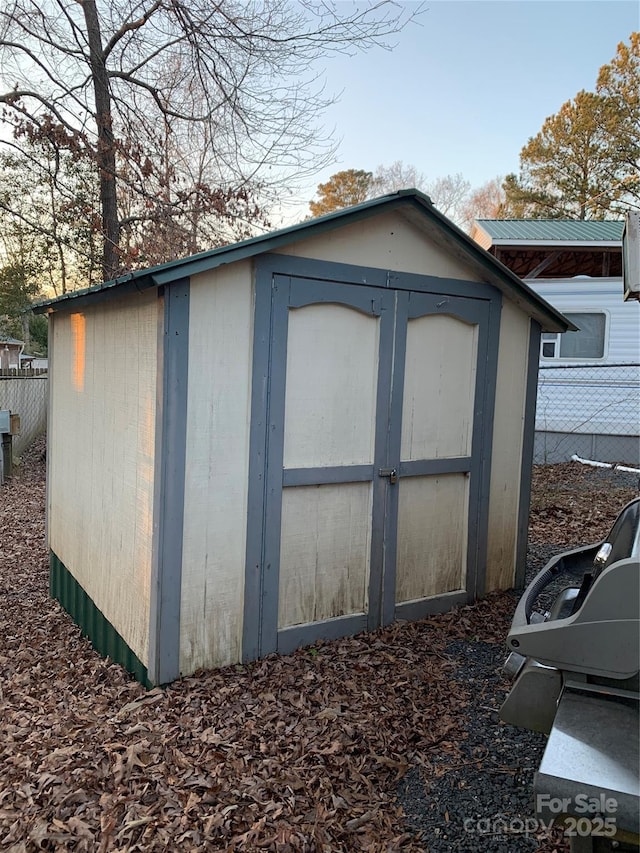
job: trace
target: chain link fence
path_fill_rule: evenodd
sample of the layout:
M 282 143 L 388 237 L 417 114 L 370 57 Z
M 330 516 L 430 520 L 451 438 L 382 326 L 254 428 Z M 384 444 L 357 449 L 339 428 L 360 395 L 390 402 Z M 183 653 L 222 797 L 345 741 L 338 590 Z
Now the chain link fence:
M 568 461 L 574 455 L 597 461 L 638 466 L 640 462 L 640 440 L 638 436 L 640 420 L 640 364 L 614 364 L 610 365 L 574 365 L 561 367 L 542 365 L 539 370 L 534 453 L 534 463 L 544 464 Z
M 19 434 L 13 436 L 13 457 L 19 456 L 26 450 L 36 437 L 46 431 L 47 419 L 48 380 L 47 374 L 35 373 L 29 375 L 30 371 L 0 372 L 0 410 L 9 410 L 20 417 L 20 429 Z
M 573 454 L 597 461 L 640 466 L 640 364 L 620 365 L 601 365 L 541 366 L 539 370 L 534 455 L 535 465 L 569 461 Z M 47 374 L 16 375 L 15 371 L 9 376 L 0 371 L 0 409 L 7 409 L 20 416 L 20 434 L 13 437 L 13 456 L 19 456 L 35 438 L 46 430 L 48 382 Z

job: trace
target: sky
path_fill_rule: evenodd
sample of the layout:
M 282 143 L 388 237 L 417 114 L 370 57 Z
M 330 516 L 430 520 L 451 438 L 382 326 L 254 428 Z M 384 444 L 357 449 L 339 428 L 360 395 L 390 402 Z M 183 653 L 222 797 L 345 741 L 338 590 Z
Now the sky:
M 520 149 L 541 129 L 543 122 L 582 89 L 594 90 L 599 68 L 615 56 L 617 45 L 640 27 L 640 2 L 631 0 L 426 0 L 424 14 L 395 38 L 393 51 L 376 49 L 364 55 L 332 57 L 323 67 L 328 92 L 341 93 L 339 100 L 325 113 L 324 122 L 339 141 L 336 162 L 318 174 L 299 196 L 299 205 L 308 205 L 317 185 L 338 171 L 351 168 L 371 170 L 398 160 L 413 165 L 429 180 L 459 172 L 476 187 L 497 176 L 518 171 Z

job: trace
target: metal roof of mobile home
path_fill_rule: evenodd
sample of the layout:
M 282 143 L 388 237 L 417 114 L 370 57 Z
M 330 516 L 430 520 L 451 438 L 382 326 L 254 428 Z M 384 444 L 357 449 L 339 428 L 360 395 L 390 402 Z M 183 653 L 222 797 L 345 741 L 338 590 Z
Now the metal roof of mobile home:
M 486 219 L 477 219 L 476 224 L 492 238 L 494 244 L 504 241 L 538 241 L 542 243 L 609 242 L 621 242 L 624 220 L 600 220 L 510 219 L 506 220 Z
M 135 271 L 92 287 L 67 293 L 57 298 L 37 303 L 34 308 L 35 313 L 68 309 L 73 310 L 83 304 L 167 284 L 175 280 L 272 251 L 362 220 L 383 212 L 398 210 L 413 224 L 425 231 L 454 256 L 478 270 L 483 279 L 504 292 L 539 322 L 547 331 L 564 331 L 575 328 L 564 316 L 540 297 L 505 266 L 493 257 L 435 208 L 429 197 L 414 189 L 406 189 L 276 231 L 154 267 Z

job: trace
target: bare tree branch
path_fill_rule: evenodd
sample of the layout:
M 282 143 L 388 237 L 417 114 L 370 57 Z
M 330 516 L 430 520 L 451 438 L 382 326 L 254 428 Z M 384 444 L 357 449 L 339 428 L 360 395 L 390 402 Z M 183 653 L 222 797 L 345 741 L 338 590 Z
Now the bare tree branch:
M 216 0 L 50 0 L 6 0 L 0 11 L 0 56 L 4 80 L 15 88 L 0 95 L 0 120 L 14 132 L 13 141 L 33 164 L 52 145 L 59 155 L 51 174 L 46 163 L 37 172 L 57 199 L 82 217 L 83 239 L 103 242 L 103 276 L 116 276 L 125 265 L 139 264 L 168 252 L 193 251 L 247 231 L 247 223 L 265 227 L 265 207 L 277 200 L 294 184 L 325 165 L 336 147 L 321 126 L 322 114 L 334 97 L 325 91 L 315 63 L 336 54 L 389 46 L 388 40 L 419 16 L 421 8 L 383 0 L 357 7 L 329 0 Z M 55 241 L 63 217 L 40 223 L 16 206 L 17 222 L 23 215 Z M 82 189 L 80 163 L 92 171 L 92 193 L 87 197 Z M 90 207 L 100 186 L 99 210 Z
M 118 31 L 114 33 L 108 43 L 104 46 L 103 53 L 104 60 L 106 60 L 120 40 L 129 32 L 142 28 L 157 10 L 161 8 L 162 4 L 162 0 L 156 0 L 149 9 L 141 17 L 136 20 L 127 22 L 122 25 Z

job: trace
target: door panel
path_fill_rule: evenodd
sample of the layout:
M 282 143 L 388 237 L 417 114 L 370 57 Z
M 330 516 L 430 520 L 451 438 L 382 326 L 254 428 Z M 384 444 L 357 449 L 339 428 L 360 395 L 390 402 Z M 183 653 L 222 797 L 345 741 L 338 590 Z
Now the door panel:
M 430 314 L 408 320 L 407 332 L 402 419 L 401 462 L 471 455 L 471 445 L 477 352 L 477 325 L 471 325 L 455 317 Z
M 350 483 L 334 485 L 309 486 L 286 489 L 283 494 L 278 628 L 283 628 L 367 611 L 371 533 L 371 483 Z
M 481 479 L 481 456 L 485 373 L 477 367 L 486 361 L 489 319 L 489 304 L 481 300 L 412 292 L 409 297 L 406 319 L 406 353 L 402 369 L 394 378 L 394 394 L 401 399 L 402 422 L 398 466 L 400 474 L 398 499 L 391 506 L 397 515 L 388 521 L 390 531 L 396 535 L 394 613 L 398 618 L 417 618 L 433 611 L 433 599 L 454 594 L 462 601 L 474 598 L 477 566 L 477 516 Z
M 284 418 L 283 482 L 278 604 L 278 630 L 329 619 L 367 613 L 372 521 L 372 490 L 379 359 L 380 315 L 364 312 L 359 288 L 323 291 L 319 296 L 341 297 L 342 302 L 313 302 L 300 285 L 290 288 L 287 318 L 287 355 Z M 350 289 L 355 302 L 348 302 Z
M 288 325 L 284 434 L 284 468 L 309 468 L 373 463 L 377 380 L 378 374 L 379 318 L 361 313 L 348 306 L 333 304 L 317 304 L 289 310 Z
M 396 600 L 399 604 L 464 589 L 467 564 L 467 531 L 468 479 L 465 474 L 446 474 L 441 476 L 412 477 L 404 478 L 399 482 L 398 538 L 396 572 Z
M 261 574 L 261 652 L 289 650 L 318 636 L 341 636 L 366 628 L 371 574 L 380 577 L 381 548 L 373 546 L 375 518 L 384 519 L 384 494 L 373 488 L 377 468 L 384 463 L 376 422 L 382 399 L 389 399 L 390 358 L 380 363 L 383 340 L 393 341 L 393 294 L 373 288 L 273 276 L 270 332 L 271 360 L 269 372 L 266 499 L 264 522 L 265 540 Z

